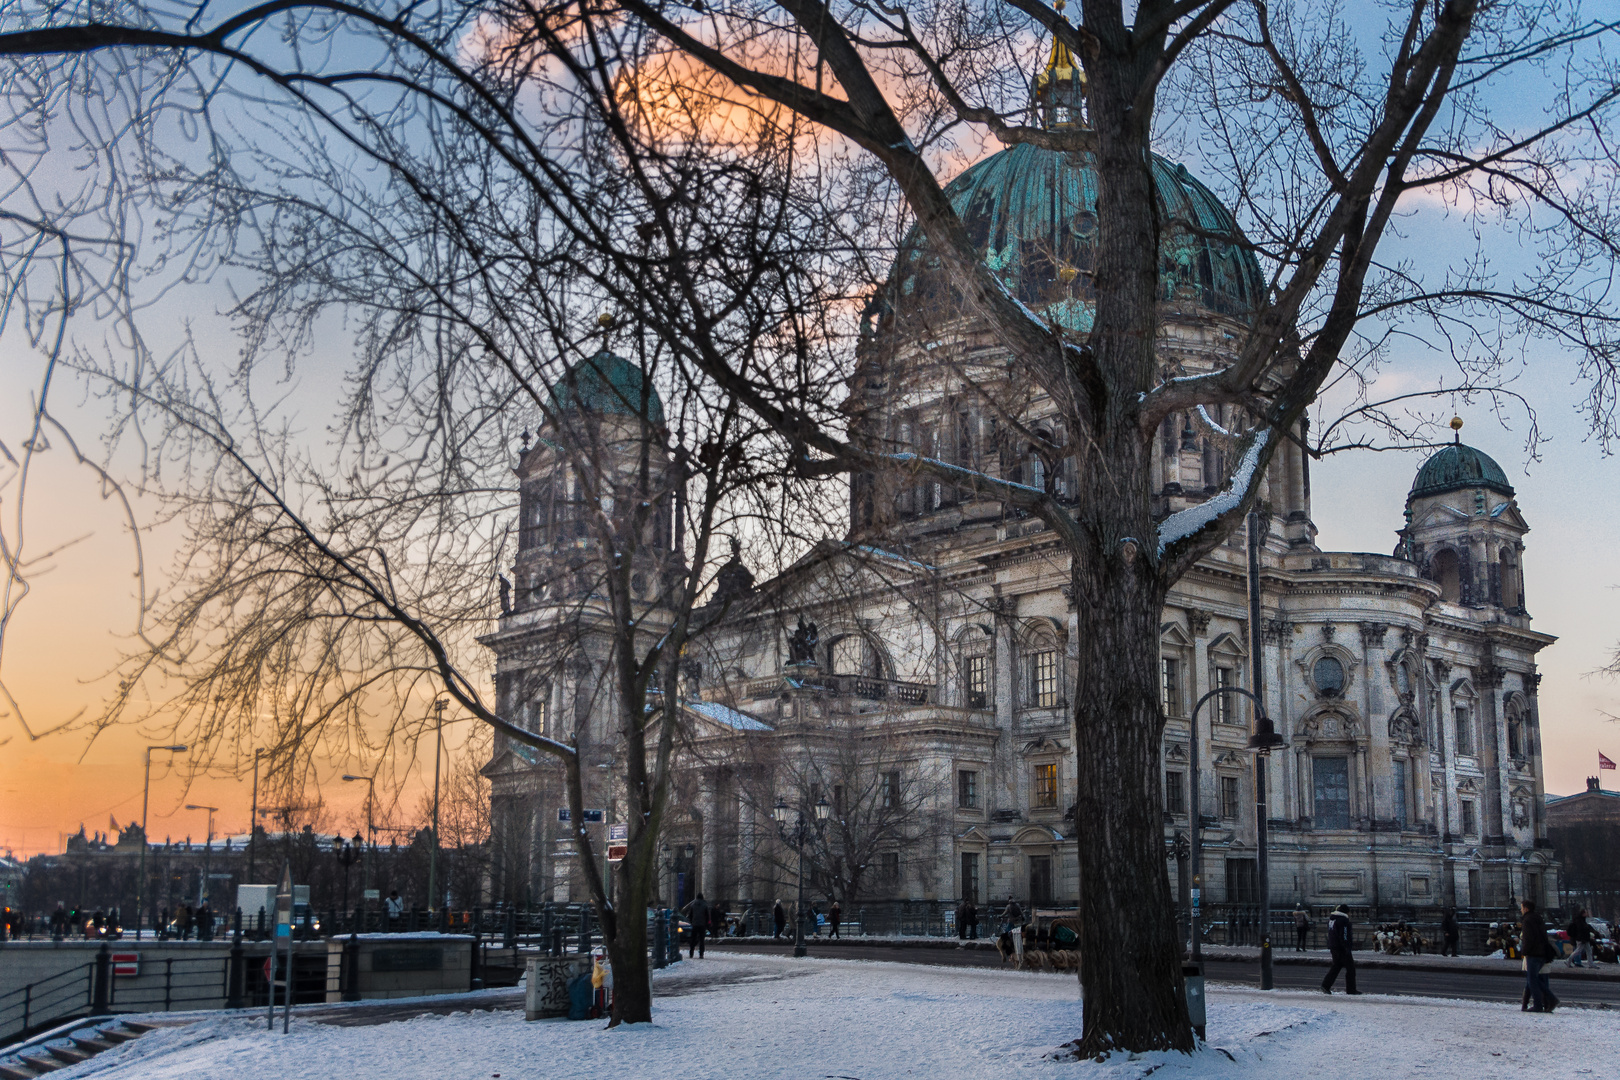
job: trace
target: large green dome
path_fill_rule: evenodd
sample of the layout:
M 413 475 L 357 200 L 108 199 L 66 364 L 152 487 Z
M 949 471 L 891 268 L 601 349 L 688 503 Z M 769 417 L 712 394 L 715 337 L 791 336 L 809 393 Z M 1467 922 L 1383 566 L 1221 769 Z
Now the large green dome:
M 1430 457 L 1419 470 L 1409 493 L 1408 500 L 1465 489 L 1486 488 L 1512 498 L 1515 493 L 1501 467 L 1490 457 L 1477 449 L 1457 442 L 1442 449 Z
M 643 394 L 646 398 L 646 417 L 656 428 L 664 425 L 664 415 L 661 400 L 655 389 L 647 385 L 641 368 L 629 361 L 605 350 L 587 359 L 571 365 L 550 391 L 554 407 L 560 412 L 579 410 L 605 414 L 641 417 L 643 410 Z
M 1053 151 L 1025 143 L 1004 150 L 972 166 L 945 189 L 984 259 L 1020 301 L 1038 310 L 1044 309 L 1071 332 L 1089 332 L 1095 314 L 1090 272 L 1094 267 L 1098 176 L 1094 153 Z M 1164 230 L 1161 236 L 1161 295 L 1164 300 L 1185 299 L 1208 310 L 1247 321 L 1260 302 L 1265 286 L 1259 267 L 1230 212 L 1182 166 L 1153 155 L 1152 170 Z M 937 259 L 927 254 L 920 229 L 912 228 L 897 260 L 890 303 L 901 310 L 924 304 L 930 296 L 946 296 L 948 287 Z M 1059 276 L 1066 266 L 1080 272 L 1067 284 Z

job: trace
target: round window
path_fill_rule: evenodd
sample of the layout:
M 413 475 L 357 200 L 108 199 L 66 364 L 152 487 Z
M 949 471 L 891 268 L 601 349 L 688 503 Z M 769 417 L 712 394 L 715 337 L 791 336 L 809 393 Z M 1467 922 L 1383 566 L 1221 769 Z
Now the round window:
M 1313 680 L 1319 693 L 1325 696 L 1335 697 L 1342 694 L 1345 684 L 1345 672 L 1342 663 L 1334 657 L 1324 656 L 1316 661 L 1313 668 Z

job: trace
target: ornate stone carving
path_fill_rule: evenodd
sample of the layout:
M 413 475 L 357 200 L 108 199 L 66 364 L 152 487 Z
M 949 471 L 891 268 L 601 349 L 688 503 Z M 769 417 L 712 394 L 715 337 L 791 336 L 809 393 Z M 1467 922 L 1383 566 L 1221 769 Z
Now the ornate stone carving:
M 1330 642 L 1334 640 L 1336 632 L 1336 625 L 1330 621 L 1322 624 L 1321 631 L 1323 640 Z
M 1212 616 L 1212 612 L 1196 608 L 1187 608 L 1186 613 L 1190 625 L 1196 637 L 1202 637 L 1207 636 L 1209 626 Z
M 1291 638 L 1293 631 L 1293 624 L 1285 618 L 1266 619 L 1263 625 L 1263 637 L 1265 641 L 1283 642 Z
M 1418 732 L 1417 725 L 1409 709 L 1403 707 L 1392 714 L 1389 723 L 1389 737 L 1392 742 L 1408 745 L 1416 741 Z
M 1389 629 L 1388 624 L 1373 622 L 1361 622 L 1359 626 L 1364 647 L 1371 648 L 1383 648 L 1385 637 Z

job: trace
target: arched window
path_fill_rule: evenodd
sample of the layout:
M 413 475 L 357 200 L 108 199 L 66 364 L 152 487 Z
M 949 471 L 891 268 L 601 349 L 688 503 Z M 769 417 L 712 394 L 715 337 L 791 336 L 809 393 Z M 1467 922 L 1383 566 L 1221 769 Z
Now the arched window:
M 855 633 L 836 638 L 828 647 L 830 665 L 833 674 L 848 675 L 877 679 L 883 677 L 883 667 L 881 654 L 872 641 L 863 634 Z
M 1036 624 L 1028 633 L 1023 644 L 1024 687 L 1023 704 L 1031 708 L 1054 708 L 1064 704 L 1062 654 L 1059 641 L 1049 627 Z
M 1502 548 L 1499 559 L 1499 571 L 1501 606 L 1508 611 L 1516 610 L 1522 607 L 1522 599 L 1520 594 L 1519 571 L 1510 548 Z
M 1455 603 L 1460 601 L 1460 579 L 1458 558 L 1456 552 L 1450 549 L 1443 549 L 1435 554 L 1431 564 L 1431 578 L 1440 585 L 1442 599 Z

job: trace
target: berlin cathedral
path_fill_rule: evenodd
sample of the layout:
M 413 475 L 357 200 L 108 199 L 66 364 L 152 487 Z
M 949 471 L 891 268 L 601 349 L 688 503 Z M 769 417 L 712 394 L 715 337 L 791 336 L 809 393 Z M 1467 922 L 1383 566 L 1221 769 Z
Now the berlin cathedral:
M 1521 570 L 1528 524 L 1503 469 L 1459 433 L 1417 469 L 1388 554 L 1332 551 L 1318 543 L 1308 457 L 1293 441 L 1276 455 L 1262 488 L 1261 627 L 1249 634 L 1246 542 L 1240 530 L 1174 586 L 1161 616 L 1163 828 L 1167 841 L 1201 828 L 1204 896 L 1212 903 L 1257 901 L 1254 769 L 1267 769 L 1270 901 L 1277 906 L 1346 904 L 1378 911 L 1503 908 L 1515 897 L 1556 904 L 1558 866 L 1546 842 L 1536 653 L 1555 639 L 1531 628 Z M 1070 690 L 1076 631 L 1067 555 L 1042 522 L 971 492 L 901 475 L 853 478 L 848 522 L 777 579 L 756 582 L 737 556 L 718 576 L 728 615 L 678 692 L 688 734 L 661 846 L 660 899 L 679 905 L 699 891 L 727 906 L 765 910 L 797 881 L 773 813 L 784 796 L 830 820 L 813 889 L 822 902 L 936 901 L 1073 906 L 1087 821 L 1076 820 Z M 1081 479 L 1019 449 L 999 415 L 1062 443 L 1061 425 L 1043 394 L 1010 378 L 1006 349 L 981 321 L 941 300 L 950 290 L 914 236 L 867 315 L 848 394 L 855 435 L 1077 498 Z M 549 734 L 614 730 L 602 693 L 606 647 L 558 635 L 558 550 L 583 544 L 567 519 L 568 471 L 544 433 L 517 461 L 522 517 L 512 596 L 489 635 L 502 714 Z M 1098 178 L 1091 155 L 1017 144 L 971 166 L 946 189 L 987 263 L 1025 305 L 1080 335 L 1090 326 L 1087 292 Z M 1162 218 L 1160 353 L 1166 378 L 1227 365 L 1265 281 L 1230 212 L 1185 167 L 1156 156 L 1152 164 Z M 502 899 L 541 902 L 585 895 L 564 824 L 560 768 L 500 737 L 489 765 Z M 1163 516 L 1212 498 L 1226 475 L 1236 414 L 1203 408 L 1167 421 L 1155 442 L 1155 511 Z M 552 393 L 558 410 L 592 409 L 628 425 L 663 425 L 662 405 L 636 366 L 605 351 L 576 365 Z M 1060 45 L 1034 81 L 1035 105 L 1049 127 L 1079 124 L 1079 69 Z M 1249 752 L 1250 712 L 1236 695 L 1216 696 L 1194 719 L 1191 706 L 1211 690 L 1250 682 L 1252 641 L 1259 644 L 1265 706 L 1286 745 L 1264 757 Z M 610 770 L 593 770 L 587 802 L 603 806 L 603 832 L 614 823 Z M 653 539 L 678 560 L 679 520 Z

